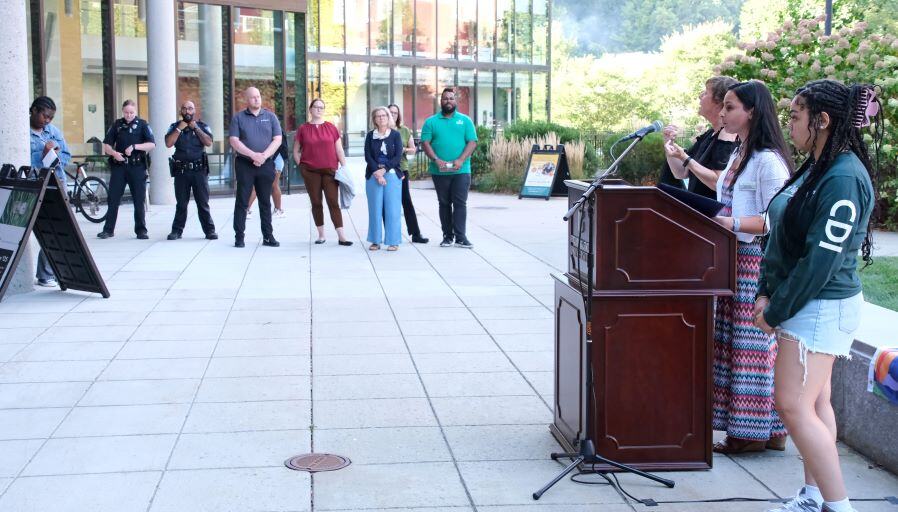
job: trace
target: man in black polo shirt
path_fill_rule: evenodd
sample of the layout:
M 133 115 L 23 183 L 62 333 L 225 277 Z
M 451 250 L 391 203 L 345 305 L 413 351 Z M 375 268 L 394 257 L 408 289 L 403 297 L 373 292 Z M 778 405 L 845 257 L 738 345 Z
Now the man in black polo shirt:
M 212 133 L 210 128 L 196 117 L 195 103 L 188 100 L 182 104 L 180 111 L 182 117 L 180 121 L 171 124 L 165 138 L 166 147 L 175 147 L 175 151 L 170 161 L 170 168 L 174 181 L 177 205 L 171 233 L 167 236 L 168 240 L 176 240 L 181 238 L 186 222 L 188 204 L 192 189 L 200 222 L 207 239 L 218 239 L 209 209 L 208 162 L 205 156 L 205 148 L 212 145 Z
M 244 247 L 245 226 L 249 197 L 254 187 L 258 199 L 263 245 L 277 248 L 280 244 L 273 236 L 272 219 L 270 199 L 273 182 L 276 175 L 273 159 L 277 152 L 282 140 L 282 131 L 277 117 L 270 111 L 262 108 L 261 94 L 256 87 L 248 87 L 243 95 L 248 108 L 235 114 L 231 122 L 229 132 L 229 143 L 236 153 L 235 164 L 237 187 L 234 214 L 235 247 Z

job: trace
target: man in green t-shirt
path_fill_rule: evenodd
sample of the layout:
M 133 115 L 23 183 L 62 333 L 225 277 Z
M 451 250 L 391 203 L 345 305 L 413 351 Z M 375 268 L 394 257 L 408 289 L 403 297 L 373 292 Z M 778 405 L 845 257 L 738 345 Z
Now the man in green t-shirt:
M 425 154 L 431 159 L 429 167 L 439 202 L 439 213 L 443 237 L 440 247 L 450 247 L 454 242 L 457 247 L 472 248 L 473 246 L 465 235 L 466 213 L 466 202 L 471 180 L 470 157 L 477 144 L 476 130 L 473 122 L 468 116 L 457 112 L 457 102 L 454 88 L 445 88 L 441 95 L 441 112 L 428 118 L 424 123 L 421 133 L 421 140 Z

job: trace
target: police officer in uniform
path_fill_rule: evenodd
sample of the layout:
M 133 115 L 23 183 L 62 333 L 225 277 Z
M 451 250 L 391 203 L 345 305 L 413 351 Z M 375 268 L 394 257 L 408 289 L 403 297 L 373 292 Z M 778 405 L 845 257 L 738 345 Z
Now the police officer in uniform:
M 183 103 L 180 110 L 181 120 L 171 124 L 165 138 L 166 147 L 175 147 L 175 151 L 169 162 L 171 173 L 174 178 L 175 193 L 177 204 L 172 230 L 166 239 L 175 240 L 181 238 L 186 221 L 188 204 L 192 189 L 200 222 L 207 239 L 214 240 L 218 238 L 209 208 L 208 163 L 204 148 L 212 145 L 212 131 L 206 124 L 196 119 L 195 103 L 188 100 Z
M 154 137 L 148 122 L 136 116 L 136 103 L 129 99 L 124 102 L 122 108 L 122 118 L 116 120 L 105 136 L 103 143 L 104 153 L 110 157 L 109 203 L 108 213 L 103 230 L 97 234 L 98 238 L 104 239 L 113 237 L 119 208 L 126 184 L 129 188 L 134 206 L 135 233 L 138 239 L 148 239 L 145 215 L 146 182 L 148 163 L 147 153 L 156 147 Z

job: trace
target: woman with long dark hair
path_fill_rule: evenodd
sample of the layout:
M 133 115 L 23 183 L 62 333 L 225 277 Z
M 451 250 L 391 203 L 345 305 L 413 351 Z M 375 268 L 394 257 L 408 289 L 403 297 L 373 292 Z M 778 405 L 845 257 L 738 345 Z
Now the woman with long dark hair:
M 796 149 L 809 155 L 807 159 L 769 206 L 771 226 L 755 309 L 755 324 L 765 332 L 776 335 L 779 347 L 776 363 L 776 406 L 803 459 L 805 485 L 793 499 L 773 511 L 810 511 L 851 512 L 836 446 L 836 421 L 830 401 L 831 374 L 835 358 L 848 356 L 860 318 L 860 311 L 864 301 L 857 271 L 857 251 L 868 264 L 871 260 L 871 215 L 875 205 L 874 185 L 876 173 L 860 130 L 877 117 L 878 107 L 872 86 L 857 85 L 849 87 L 833 80 L 817 80 L 799 88 L 790 108 L 789 131 Z M 878 132 L 874 140 L 881 140 L 881 124 L 877 123 Z
M 770 201 L 788 179 L 792 169 L 791 154 L 783 137 L 772 95 L 761 81 L 753 80 L 732 85 L 726 93 L 721 114 L 723 129 L 738 136 L 740 144 L 721 173 L 700 165 L 672 141 L 666 144 L 667 155 L 683 160 L 683 168 L 691 171 L 708 186 L 716 188 L 718 198 L 724 205 L 716 221 L 737 235 L 737 285 L 735 296 L 718 298 L 715 313 L 714 354 L 713 428 L 728 433 L 724 440 L 714 445 L 714 452 L 732 454 L 785 448 L 786 431 L 775 410 L 773 390 L 776 347 L 774 337 L 755 327 L 752 310 L 757 292 L 762 250 L 759 237 L 765 233 L 764 213 Z
M 400 165 L 400 169 L 404 176 L 402 180 L 402 207 L 407 229 L 413 243 L 428 243 L 429 239 L 422 236 L 411 197 L 409 179 L 409 166 L 406 155 L 415 155 L 417 151 L 411 130 L 406 126 L 402 124 L 402 117 L 398 105 L 394 104 L 389 104 L 388 108 L 395 124 L 396 129 L 400 132 L 403 144 L 403 155 Z

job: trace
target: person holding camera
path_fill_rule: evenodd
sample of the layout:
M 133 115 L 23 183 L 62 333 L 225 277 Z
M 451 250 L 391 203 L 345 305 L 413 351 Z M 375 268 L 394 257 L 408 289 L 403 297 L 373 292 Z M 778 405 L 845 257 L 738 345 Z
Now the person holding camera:
M 169 161 L 170 171 L 174 181 L 176 204 L 176 210 L 171 232 L 168 236 L 167 240 L 176 240 L 181 238 L 186 222 L 188 202 L 192 191 L 196 203 L 198 216 L 206 239 L 213 240 L 218 238 L 209 208 L 209 191 L 208 180 L 209 168 L 205 148 L 211 146 L 213 139 L 211 129 L 204 123 L 197 119 L 195 104 L 189 100 L 183 103 L 180 110 L 181 120 L 171 124 L 165 138 L 166 148 L 175 147 L 175 152 Z
M 130 98 L 123 103 L 122 110 L 123 117 L 115 121 L 103 140 L 104 153 L 110 157 L 110 172 L 108 214 L 103 229 L 97 236 L 102 239 L 113 237 L 119 208 L 126 184 L 130 191 L 134 207 L 135 234 L 138 239 L 148 239 L 145 215 L 146 183 L 149 164 L 148 153 L 156 147 L 153 133 L 147 121 L 138 117 L 136 103 Z

